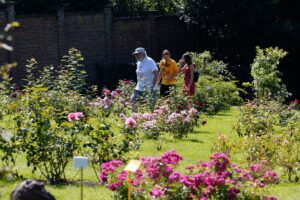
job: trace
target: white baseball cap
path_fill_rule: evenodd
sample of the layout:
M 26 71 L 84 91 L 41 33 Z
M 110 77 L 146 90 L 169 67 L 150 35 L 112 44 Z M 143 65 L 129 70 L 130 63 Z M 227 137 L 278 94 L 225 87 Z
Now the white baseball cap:
M 143 47 L 139 47 L 137 48 L 136 48 L 134 52 L 132 54 L 146 53 L 145 49 Z

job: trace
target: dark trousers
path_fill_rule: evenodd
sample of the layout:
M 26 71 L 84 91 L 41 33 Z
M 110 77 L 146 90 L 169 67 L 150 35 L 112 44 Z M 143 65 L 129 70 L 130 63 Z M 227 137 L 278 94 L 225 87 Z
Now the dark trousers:
M 160 95 L 161 97 L 165 97 L 169 95 L 170 95 L 170 91 L 172 87 L 173 89 L 174 85 L 165 85 L 161 84 L 160 87 Z

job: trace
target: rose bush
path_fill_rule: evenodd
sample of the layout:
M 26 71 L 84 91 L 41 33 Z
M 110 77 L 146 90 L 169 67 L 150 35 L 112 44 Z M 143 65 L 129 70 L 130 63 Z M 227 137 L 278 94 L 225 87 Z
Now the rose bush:
M 212 154 L 208 162 L 200 162 L 196 165 L 186 167 L 186 172 L 177 172 L 175 168 L 179 165 L 183 158 L 172 150 L 159 157 L 141 157 L 142 169 L 138 170 L 134 173 L 130 183 L 133 199 L 149 199 L 153 198 L 166 199 L 262 199 L 266 199 L 271 197 L 264 197 L 259 191 L 269 184 L 276 184 L 279 180 L 277 174 L 270 169 L 265 162 L 253 165 L 244 171 L 235 164 L 231 163 L 226 154 L 220 153 L 216 153 Z M 101 165 L 101 170 L 99 175 L 100 179 L 100 184 L 105 185 L 113 192 L 114 199 L 127 199 L 128 180 L 127 182 L 128 175 L 126 171 L 122 170 L 125 164 L 121 161 L 115 160 Z

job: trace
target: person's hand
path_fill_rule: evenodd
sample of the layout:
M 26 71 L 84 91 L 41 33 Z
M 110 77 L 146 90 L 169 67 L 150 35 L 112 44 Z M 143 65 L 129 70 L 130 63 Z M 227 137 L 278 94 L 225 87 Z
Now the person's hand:
M 189 93 L 190 89 L 189 87 L 184 87 L 184 91 L 185 93 Z

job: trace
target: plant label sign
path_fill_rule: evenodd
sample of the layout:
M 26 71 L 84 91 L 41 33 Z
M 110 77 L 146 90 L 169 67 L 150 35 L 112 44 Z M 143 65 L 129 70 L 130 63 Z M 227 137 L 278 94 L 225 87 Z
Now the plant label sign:
M 86 168 L 88 165 L 88 157 L 78 156 L 74 156 L 73 159 L 73 167 L 76 168 Z
M 125 171 L 133 172 L 133 173 L 137 171 L 137 170 L 140 166 L 141 165 L 141 161 L 137 160 L 130 160 L 126 167 L 125 166 Z

